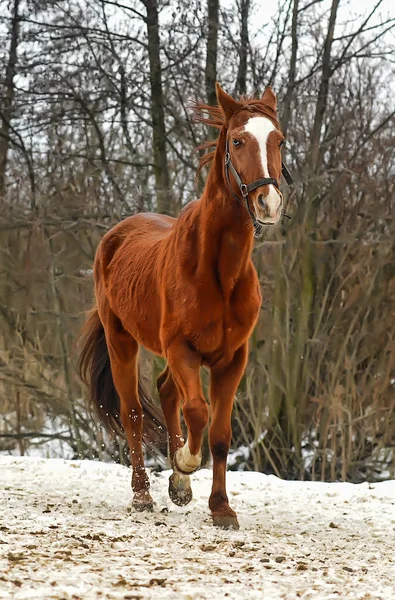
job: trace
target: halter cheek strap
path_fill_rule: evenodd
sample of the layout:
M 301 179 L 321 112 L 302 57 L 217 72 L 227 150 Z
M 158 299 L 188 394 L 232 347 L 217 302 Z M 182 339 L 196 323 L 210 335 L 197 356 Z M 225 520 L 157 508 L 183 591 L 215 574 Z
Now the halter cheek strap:
M 285 180 L 288 185 L 289 186 L 293 185 L 293 178 L 290 172 L 284 163 L 283 161 L 282 163 L 282 174 Z
M 239 196 L 235 193 L 230 180 L 229 171 L 231 172 L 239 188 L 249 214 L 254 226 L 254 237 L 258 238 L 263 235 L 263 227 L 257 220 L 248 203 L 248 194 L 254 190 L 265 185 L 273 185 L 279 190 L 279 184 L 277 180 L 269 177 L 259 179 L 249 184 L 244 184 L 232 163 L 230 156 L 228 141 L 226 141 L 225 164 L 225 173 L 227 185 L 229 190 L 237 201 L 240 202 Z M 293 178 L 285 165 L 282 161 L 282 173 L 288 185 L 293 185 Z M 288 217 L 288 215 L 283 215 Z

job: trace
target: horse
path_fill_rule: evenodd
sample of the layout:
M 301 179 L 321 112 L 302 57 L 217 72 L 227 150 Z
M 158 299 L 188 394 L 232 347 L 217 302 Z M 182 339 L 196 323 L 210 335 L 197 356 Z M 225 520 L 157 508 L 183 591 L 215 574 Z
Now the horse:
M 213 467 L 213 479 L 209 505 L 214 525 L 226 529 L 239 529 L 237 515 L 229 505 L 226 489 L 226 468 L 231 439 L 231 415 L 234 398 L 247 364 L 249 338 L 257 321 L 262 301 L 258 276 L 251 257 L 255 237 L 261 236 L 264 226 L 272 226 L 279 222 L 283 213 L 283 197 L 278 185 L 282 171 L 289 184 L 290 176 L 281 160 L 281 147 L 284 141 L 277 117 L 276 95 L 268 86 L 260 99 L 242 97 L 237 101 L 216 83 L 217 105 L 196 104 L 198 120 L 219 131 L 218 138 L 204 143 L 198 171 L 211 163 L 202 196 L 184 206 L 177 219 L 163 214 L 138 213 L 118 223 L 104 235 L 97 249 L 94 263 L 95 305 L 82 331 L 79 373 L 90 388 L 93 404 L 105 426 L 111 431 L 123 430 L 131 450 L 133 507 L 138 510 L 153 510 L 153 504 L 142 449 L 144 423 L 159 423 L 160 415 L 142 389 L 138 365 L 138 354 L 140 345 L 167 360 L 167 366 L 157 379 L 157 387 L 168 436 L 168 449 L 172 470 L 169 481 L 169 496 L 180 507 L 192 500 L 190 476 L 200 467 L 202 437 L 209 420 L 209 409 L 202 390 L 200 368 L 205 365 L 210 371 L 209 395 L 211 418 L 209 441 Z M 186 442 L 183 438 L 180 422 L 180 403 L 187 430 Z

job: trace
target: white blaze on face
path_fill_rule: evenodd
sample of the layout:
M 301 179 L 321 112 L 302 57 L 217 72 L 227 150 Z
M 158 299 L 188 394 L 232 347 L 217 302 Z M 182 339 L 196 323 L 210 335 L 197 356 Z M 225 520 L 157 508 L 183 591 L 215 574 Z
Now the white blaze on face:
M 272 122 L 267 117 L 251 117 L 246 124 L 244 130 L 254 136 L 257 141 L 259 146 L 261 162 L 263 171 L 263 177 L 270 177 L 268 166 L 267 153 L 267 142 L 270 133 L 276 130 L 276 129 Z M 274 217 L 279 206 L 280 201 L 280 197 L 273 185 L 269 185 L 269 192 L 265 199 L 272 217 Z

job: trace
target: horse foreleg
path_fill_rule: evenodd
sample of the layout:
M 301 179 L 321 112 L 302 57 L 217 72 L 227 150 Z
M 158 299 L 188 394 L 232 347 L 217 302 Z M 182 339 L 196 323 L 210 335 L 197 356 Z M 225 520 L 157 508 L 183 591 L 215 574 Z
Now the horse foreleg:
M 175 470 L 173 461 L 175 452 L 183 445 L 182 434 L 180 422 L 180 414 L 179 407 L 180 397 L 168 365 L 158 378 L 157 382 L 157 386 L 168 432 L 168 437 L 169 457 L 171 461 L 173 472 L 169 480 L 169 494 L 170 498 L 176 505 L 181 506 L 188 504 L 192 498 L 192 493 L 189 476 L 180 473 Z
M 231 363 L 222 368 L 212 368 L 210 380 L 210 398 L 212 413 L 212 419 L 209 432 L 209 442 L 213 460 L 213 481 L 212 490 L 209 500 L 209 505 L 213 519 L 213 524 L 217 527 L 239 529 L 236 513 L 230 508 L 226 491 L 226 464 L 232 435 L 231 426 L 231 416 L 234 397 L 245 368 L 247 360 L 247 344 L 237 350 Z
M 142 448 L 143 418 L 143 412 L 138 393 L 138 345 L 135 339 L 125 331 L 117 317 L 109 310 L 105 324 L 105 332 L 114 384 L 120 399 L 120 417 L 130 450 L 132 466 L 132 476 L 133 506 L 138 510 L 153 510 L 153 501 L 149 491 L 150 483 L 145 469 Z
M 201 445 L 203 432 L 208 422 L 208 408 L 202 390 L 200 378 L 201 357 L 190 348 L 184 341 L 179 342 L 173 342 L 167 351 L 168 364 L 175 382 L 182 398 L 182 408 L 188 431 L 188 437 L 186 443 L 175 451 L 173 459 L 174 465 L 178 472 L 186 475 L 192 473 L 198 469 L 201 463 Z

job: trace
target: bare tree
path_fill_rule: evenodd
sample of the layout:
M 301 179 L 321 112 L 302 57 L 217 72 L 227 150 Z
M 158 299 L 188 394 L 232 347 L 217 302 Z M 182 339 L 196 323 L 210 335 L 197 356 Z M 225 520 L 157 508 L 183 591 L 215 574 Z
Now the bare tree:
M 295 88 L 296 71 L 296 67 L 298 48 L 298 26 L 299 4 L 299 0 L 293 0 L 292 9 L 291 40 L 291 53 L 288 73 L 286 90 L 283 101 L 281 123 L 284 136 L 287 137 L 288 126 L 290 119 L 290 112 L 293 101 L 293 96 Z
M 236 92 L 244 96 L 247 92 L 247 61 L 249 45 L 248 25 L 250 6 L 250 0 L 240 0 L 238 7 L 240 15 L 240 38 L 239 61 L 236 86 Z
M 312 126 L 309 154 L 309 165 L 313 173 L 317 167 L 319 146 L 323 122 L 328 100 L 329 81 L 333 72 L 331 66 L 331 54 L 337 15 L 340 0 L 332 0 L 331 9 L 326 36 L 323 48 L 322 69 L 315 110 L 313 128 Z
M 157 208 L 158 212 L 170 214 L 172 206 L 169 173 L 166 150 L 166 138 L 163 97 L 161 71 L 159 24 L 157 0 L 145 0 L 145 5 L 147 13 L 146 22 L 148 37 L 148 45 L 150 68 L 151 98 L 151 111 L 153 131 L 153 144 L 154 164 L 157 198 Z
M 206 54 L 205 81 L 207 102 L 211 105 L 216 105 L 216 97 L 215 84 L 217 77 L 217 65 L 218 43 L 219 15 L 219 0 L 208 0 L 208 18 L 207 49 Z
M 14 80 L 16 72 L 17 58 L 17 51 L 20 33 L 20 17 L 19 10 L 20 0 L 14 0 L 12 6 L 12 13 L 10 25 L 10 41 L 8 57 L 6 65 L 3 89 L 1 96 L 0 111 L 0 117 L 1 121 L 0 128 L 0 201 L 4 200 L 8 152 L 10 145 L 10 137 L 12 129 L 11 124 L 14 108 L 13 104 L 14 98 Z

